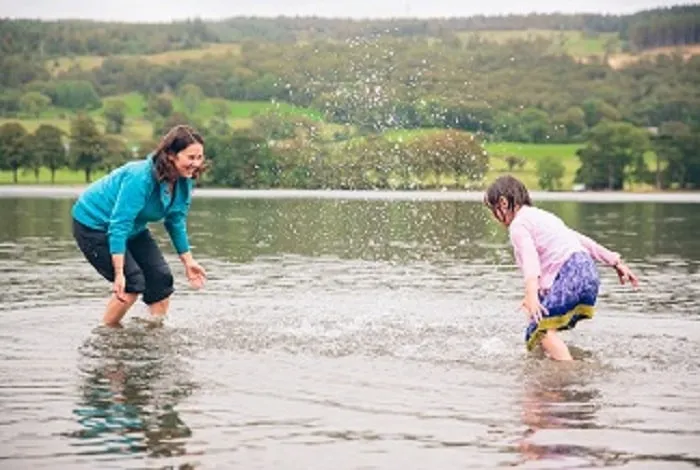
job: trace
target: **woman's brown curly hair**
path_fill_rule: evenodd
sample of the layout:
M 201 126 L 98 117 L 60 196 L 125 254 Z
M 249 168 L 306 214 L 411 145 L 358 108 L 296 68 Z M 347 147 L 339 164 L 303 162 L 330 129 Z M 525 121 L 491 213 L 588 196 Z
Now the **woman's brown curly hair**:
M 165 135 L 153 153 L 153 157 L 155 167 L 156 179 L 160 182 L 164 181 L 175 182 L 179 178 L 179 174 L 173 162 L 167 157 L 176 155 L 183 150 L 195 143 L 204 144 L 204 139 L 195 129 L 187 125 L 177 125 L 170 129 Z M 206 164 L 202 164 L 193 174 L 193 179 L 200 177 L 206 170 Z

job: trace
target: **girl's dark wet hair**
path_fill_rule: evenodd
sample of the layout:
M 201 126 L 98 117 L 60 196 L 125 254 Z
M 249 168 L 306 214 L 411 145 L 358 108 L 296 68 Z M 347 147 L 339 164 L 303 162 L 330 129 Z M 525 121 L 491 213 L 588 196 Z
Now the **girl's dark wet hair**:
M 160 182 L 164 181 L 173 182 L 178 179 L 179 174 L 174 164 L 167 156 L 175 155 L 195 143 L 204 144 L 204 139 L 195 129 L 187 125 L 177 125 L 172 128 L 166 133 L 153 153 L 156 178 Z M 197 179 L 206 170 L 206 166 L 203 165 L 194 172 L 193 179 Z
M 513 176 L 506 175 L 498 178 L 487 188 L 484 198 L 484 202 L 493 212 L 498 205 L 500 198 L 503 197 L 508 201 L 508 210 L 512 210 L 517 206 L 532 206 L 532 202 L 528 190 L 522 182 Z

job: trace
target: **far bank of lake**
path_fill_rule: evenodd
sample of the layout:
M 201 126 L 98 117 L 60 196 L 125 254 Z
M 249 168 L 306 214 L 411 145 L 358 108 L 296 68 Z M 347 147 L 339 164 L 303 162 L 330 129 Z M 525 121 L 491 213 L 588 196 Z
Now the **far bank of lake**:
M 324 199 L 347 200 L 387 200 L 430 201 L 465 201 L 478 202 L 483 199 L 483 191 L 466 191 L 448 190 L 444 191 L 426 190 L 312 190 L 290 189 L 245 189 L 223 188 L 197 188 L 194 197 L 205 198 L 255 199 Z M 700 203 L 700 192 L 646 192 L 642 193 L 619 191 L 563 191 L 559 192 L 531 191 L 530 193 L 534 201 L 567 201 L 605 203 L 646 202 L 671 203 Z M 85 189 L 85 185 L 70 186 L 64 185 L 0 185 L 0 198 L 75 198 Z

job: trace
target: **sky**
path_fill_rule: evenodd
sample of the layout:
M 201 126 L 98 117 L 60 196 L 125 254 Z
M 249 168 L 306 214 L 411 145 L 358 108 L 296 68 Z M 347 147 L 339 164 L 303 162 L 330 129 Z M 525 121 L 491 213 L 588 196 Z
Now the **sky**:
M 310 16 L 363 18 L 412 17 L 435 17 L 510 14 L 520 14 L 533 12 L 592 13 L 631 13 L 639 10 L 694 2 L 679 0 L 509 0 L 298 0 L 124 0 L 117 1 L 83 0 L 0 0 L 0 18 L 26 18 L 59 19 L 70 18 L 140 22 L 159 22 L 198 17 L 205 19 L 218 19 L 236 16 Z

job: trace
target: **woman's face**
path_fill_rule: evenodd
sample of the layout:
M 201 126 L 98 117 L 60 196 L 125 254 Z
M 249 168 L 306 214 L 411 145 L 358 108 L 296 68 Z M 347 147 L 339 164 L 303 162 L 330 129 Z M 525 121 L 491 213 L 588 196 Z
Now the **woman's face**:
M 203 145 L 196 142 L 190 145 L 175 155 L 169 157 L 177 170 L 180 177 L 188 178 L 192 178 L 197 170 L 204 164 Z

